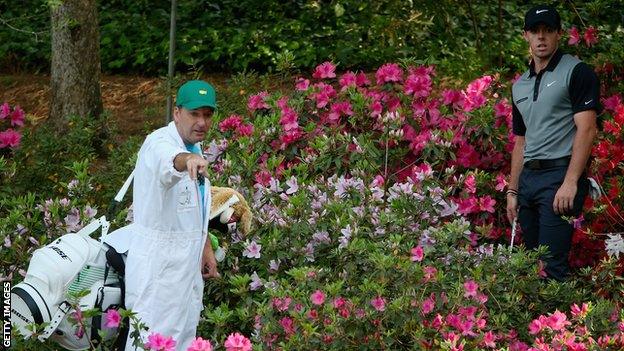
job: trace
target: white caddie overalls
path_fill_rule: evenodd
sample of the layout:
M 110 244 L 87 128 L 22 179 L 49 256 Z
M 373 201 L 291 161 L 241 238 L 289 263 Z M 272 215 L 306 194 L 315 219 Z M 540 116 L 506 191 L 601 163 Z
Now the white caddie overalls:
M 125 301 L 127 308 L 137 313 L 140 320 L 149 327 L 149 331 L 142 333 L 143 342 L 147 342 L 147 335 L 153 332 L 176 339 L 176 350 L 185 351 L 194 338 L 202 309 L 203 283 L 201 268 L 202 254 L 207 232 L 210 204 L 210 183 L 206 180 L 204 202 L 206 206 L 203 214 L 198 183 L 190 179 L 188 172 L 177 172 L 172 163 L 177 154 L 188 153 L 173 121 L 166 126 L 155 131 L 147 137 L 139 152 L 135 170 L 133 190 L 133 207 L 134 223 L 111 234 L 105 241 L 119 252 L 127 252 L 125 275 L 126 292 Z M 129 337 L 125 350 L 135 350 Z

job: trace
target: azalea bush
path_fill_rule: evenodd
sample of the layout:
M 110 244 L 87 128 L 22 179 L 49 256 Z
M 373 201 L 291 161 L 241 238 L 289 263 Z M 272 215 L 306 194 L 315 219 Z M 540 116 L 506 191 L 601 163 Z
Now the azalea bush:
M 295 77 L 291 89 L 241 94 L 241 90 L 223 92 L 232 110 L 217 110 L 213 130 L 207 137 L 204 153 L 211 163 L 211 184 L 236 188 L 248 199 L 255 215 L 254 231 L 246 238 L 236 232 L 226 235 L 218 234 L 226 255 L 219 268 L 224 278 L 207 281 L 196 348 L 255 349 L 429 349 L 462 350 L 500 349 L 517 350 L 541 349 L 621 347 L 622 264 L 618 255 L 624 251 L 618 239 L 622 159 L 612 154 L 620 154 L 624 108 L 619 94 L 606 94 L 603 130 L 595 147 L 592 173 L 608 194 L 589 204 L 586 218 L 572 219 L 577 227 L 570 263 L 581 268 L 565 283 L 544 280 L 543 250 L 526 252 L 521 245 L 509 246 L 511 229 L 504 215 L 504 195 L 513 140 L 508 95 L 510 81 L 496 73 L 483 75 L 463 84 L 441 76 L 433 65 L 388 62 L 371 73 L 356 71 L 337 72 L 334 62 L 321 63 L 309 77 Z M 93 167 L 95 125 L 77 120 L 66 138 L 79 141 L 77 149 L 66 149 L 44 130 L 26 134 L 33 141 L 0 166 L 0 170 L 16 181 L 31 166 L 33 180 L 47 173 L 49 184 L 37 185 L 38 193 L 0 198 L 0 228 L 4 236 L 2 279 L 20 280 L 32 250 L 65 233 L 78 230 L 103 210 L 132 168 L 141 139 L 133 139 L 112 149 L 107 167 Z M 177 341 L 150 330 L 146 349 L 170 349 Z M 30 149 L 64 158 L 61 165 L 48 165 L 26 157 Z M 122 226 L 132 219 L 127 206 L 114 216 L 113 227 Z
M 334 64 L 327 62 L 317 67 L 311 80 L 299 77 L 291 94 L 263 92 L 249 96 L 246 113 L 223 116 L 206 152 L 213 165 L 213 181 L 242 189 L 253 199 L 260 227 L 252 238 L 231 237 L 225 269 L 238 274 L 230 279 L 236 299 L 212 299 L 215 308 L 205 313 L 215 333 L 231 324 L 250 326 L 251 301 L 265 300 L 253 322 L 255 333 L 269 348 L 288 348 L 294 345 L 340 349 L 356 347 L 366 335 L 371 349 L 404 347 L 417 341 L 430 340 L 422 347 L 483 347 L 487 345 L 504 345 L 521 350 L 534 344 L 528 329 L 515 327 L 527 324 L 544 311 L 563 310 L 574 303 L 591 299 L 592 292 L 607 289 L 611 307 L 599 310 L 604 319 L 620 308 L 621 278 L 612 270 L 606 274 L 586 275 L 596 283 L 574 279 L 564 284 L 542 284 L 543 264 L 532 254 L 522 253 L 526 271 L 502 247 L 495 246 L 509 241 L 509 228 L 501 211 L 513 139 L 509 129 L 511 108 L 503 93 L 510 83 L 488 75 L 478 78 L 462 89 L 444 88 L 431 66 L 403 67 L 397 64 L 385 64 L 373 75 L 352 71 L 337 76 Z M 593 265 L 606 256 L 603 238 L 591 238 L 583 233 L 570 258 L 574 267 Z M 480 308 L 457 322 L 456 313 L 474 308 L 461 293 L 463 283 L 468 283 L 466 289 L 493 284 L 503 289 L 495 293 L 492 286 L 477 301 Z M 429 272 L 440 272 L 439 288 L 429 287 L 420 277 L 426 275 L 420 266 L 406 266 L 410 252 L 414 258 L 430 256 Z M 435 309 L 442 320 L 416 313 L 423 305 L 428 313 Z M 214 298 L 226 285 L 216 283 L 208 289 Z M 494 259 L 476 263 L 468 258 L 484 256 L 486 251 Z M 402 335 L 401 325 L 420 326 L 419 332 L 409 329 Z M 594 331 L 612 334 L 617 326 Z M 456 300 L 449 298 L 448 290 L 455 291 Z M 577 253 L 595 250 L 594 256 Z M 314 303 L 325 299 L 340 302 Z M 619 168 L 619 160 L 609 160 Z M 485 317 L 479 323 L 478 312 Z

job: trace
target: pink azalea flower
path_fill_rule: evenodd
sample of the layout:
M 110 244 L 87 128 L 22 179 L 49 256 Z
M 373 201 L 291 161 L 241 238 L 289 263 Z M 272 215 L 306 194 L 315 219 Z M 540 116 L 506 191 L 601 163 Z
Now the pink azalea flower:
M 315 70 L 312 76 L 317 79 L 334 78 L 336 77 L 335 70 L 336 66 L 330 62 L 326 61 L 315 68 Z
M 356 85 L 359 87 L 363 86 L 367 86 L 371 84 L 370 80 L 368 78 L 365 73 L 361 72 L 356 75 Z
M 264 170 L 261 170 L 254 175 L 254 179 L 256 183 L 265 186 L 265 187 L 269 185 L 271 179 L 271 175 L 268 171 Z
M 21 106 L 15 106 L 13 113 L 11 115 L 11 125 L 14 126 L 23 126 L 24 124 L 25 113 L 24 112 L 20 107 Z
M 288 97 L 285 96 L 278 99 L 276 103 L 279 109 L 283 110 L 289 108 L 288 103 Z
M 290 335 L 294 334 L 295 331 L 293 319 L 289 317 L 283 317 L 279 322 L 282 327 L 284 332 L 287 336 Z
M 458 330 L 460 331 L 462 335 L 467 336 L 473 336 L 477 335 L 473 332 L 474 322 L 470 320 L 464 320 L 459 322 L 458 326 Z
M 464 140 L 462 140 L 459 145 L 457 152 L 457 163 L 463 167 L 468 168 L 477 167 L 480 163 L 480 154 L 476 151 L 474 147 Z
M 580 308 L 576 303 L 571 306 L 571 312 L 572 316 L 577 317 L 584 318 L 588 312 L 589 308 L 589 306 L 587 303 L 583 303 Z
M 146 349 L 150 350 L 159 351 L 175 351 L 176 341 L 171 337 L 166 337 L 158 333 L 151 333 L 148 337 L 148 342 L 144 345 Z
M 281 111 L 281 116 L 280 121 L 279 121 L 285 131 L 292 131 L 299 128 L 298 120 L 298 115 L 296 111 L 290 108 L 286 108 Z
M 598 32 L 597 29 L 592 26 L 589 26 L 583 35 L 584 40 L 586 45 L 590 47 L 598 43 L 598 35 L 597 37 Z
M 490 87 L 492 82 L 493 82 L 493 77 L 488 75 L 486 75 L 471 82 L 466 89 L 466 93 L 471 94 L 479 94 L 479 95 L 483 93 Z
M 382 187 L 385 182 L 384 177 L 381 175 L 377 175 L 373 180 L 371 183 L 370 187 Z
M 339 297 L 335 299 L 334 299 L 332 304 L 334 308 L 339 309 L 345 306 L 346 304 L 346 299 L 343 298 L 343 297 Z
M 0 105 L 0 119 L 4 119 L 11 115 L 11 109 L 9 104 L 6 101 L 4 104 Z
M 463 97 L 460 91 L 456 90 L 444 90 L 442 93 L 442 103 L 445 105 L 458 105 L 462 102 L 463 98 Z
M 249 97 L 247 106 L 249 110 L 253 112 L 253 111 L 261 109 L 268 109 L 271 107 L 266 103 L 266 99 L 269 95 L 268 91 L 263 91 L 255 95 L 252 95 Z
M 377 117 L 381 115 L 383 108 L 383 107 L 382 103 L 378 100 L 373 100 L 371 104 L 369 106 L 369 110 L 371 111 L 370 116 L 373 117 Z
M 200 337 L 197 337 L 189 346 L 186 351 L 212 351 L 212 346 L 208 340 L 205 340 Z
M 433 311 L 433 310 L 435 306 L 435 302 L 430 298 L 428 298 L 424 300 L 421 307 L 421 313 L 424 315 L 428 314 Z
M 234 333 L 229 335 L 224 344 L 226 351 L 250 351 L 252 348 L 250 340 L 244 336 L 238 333 Z
M 378 297 L 373 298 L 370 303 L 375 309 L 376 310 L 380 312 L 384 311 L 385 309 L 386 300 L 382 297 L 380 296 L 376 296 Z
M 419 155 L 426 146 L 431 139 L 432 138 L 432 134 L 430 130 L 426 130 L 419 134 L 415 135 L 415 137 L 410 140 L 409 148 L 413 153 L 415 155 Z M 404 132 L 408 127 L 410 128 L 412 127 L 405 123 L 404 128 Z M 408 135 L 405 135 L 406 140 Z
M 280 312 L 283 312 L 288 310 L 293 299 L 289 297 L 285 297 L 282 299 L 276 297 L 276 298 L 273 299 L 273 304 L 274 308 Z
M 518 340 L 515 340 L 510 343 L 509 351 L 528 351 L 529 349 L 528 345 L 525 344 L 525 343 Z
M 499 191 L 503 191 L 507 185 L 506 177 L 503 173 L 499 173 L 496 178 L 496 183 L 495 190 Z
M 552 329 L 556 331 L 562 330 L 562 329 L 571 324 L 568 320 L 567 322 L 567 316 L 563 313 L 557 310 L 549 316 L 548 321 L 548 326 Z
M 351 104 L 347 101 L 343 101 L 332 104 L 330 113 L 328 115 L 328 119 L 330 123 L 338 123 L 341 116 L 345 115 L 350 116 L 354 114 Z
M 341 90 L 345 90 L 350 87 L 355 87 L 357 79 L 356 74 L 350 71 L 349 71 L 344 74 L 343 74 L 339 80 L 339 85 L 341 86 Z
M 476 300 L 482 304 L 485 304 L 488 300 L 488 296 L 485 294 L 479 293 L 476 298 Z
M 411 249 L 411 260 L 414 262 L 419 262 L 423 260 L 424 256 L 424 252 L 423 248 L 419 245 Z
M 464 185 L 467 193 L 472 194 L 474 194 L 476 191 L 476 179 L 474 175 L 475 174 L 469 174 L 466 178 L 464 182 Z
M 431 327 L 434 329 L 439 330 L 439 328 L 443 325 L 444 321 L 442 316 L 438 313 L 434 318 L 431 323 Z
M 322 82 L 317 83 L 313 86 L 321 93 L 325 94 L 330 98 L 334 98 L 337 94 L 333 86 Z
M 376 75 L 376 80 L 378 85 L 382 85 L 386 83 L 397 82 L 402 82 L 402 76 L 403 72 L 397 63 L 389 63 L 382 66 L 377 70 Z
M 531 321 L 528 327 L 529 328 L 529 332 L 531 335 L 535 335 L 539 333 L 540 333 L 543 328 L 543 326 L 539 319 L 533 319 L 535 320 Z
M 569 29 L 568 33 L 570 37 L 568 41 L 568 45 L 578 45 L 578 44 L 580 41 L 580 35 L 578 30 L 576 26 L 574 26 Z
M 424 282 L 427 282 L 435 280 L 437 274 L 437 270 L 435 267 L 431 266 L 424 266 L 426 267 L 423 267 L 424 278 L 423 276 Z
M 478 292 L 479 285 L 474 281 L 472 280 L 468 280 L 470 281 L 467 281 L 463 284 L 465 292 L 463 297 L 476 297 Z
M 251 124 L 242 124 L 236 129 L 236 133 L 240 136 L 248 136 L 252 135 L 254 130 L 254 126 Z
M 457 210 L 460 214 L 465 215 L 472 213 L 475 213 L 479 211 L 479 203 L 477 198 L 473 196 L 470 197 L 465 199 L 460 199 L 456 200 L 458 206 Z
M 496 118 L 497 117 L 507 117 L 511 115 L 512 113 L 512 107 L 506 99 L 501 100 L 501 101 L 494 105 L 494 110 Z
M 119 325 L 121 321 L 121 316 L 117 310 L 113 309 L 110 309 L 106 312 L 105 317 L 105 327 L 108 328 L 117 328 Z
M 261 257 L 261 253 L 260 253 L 262 246 L 259 244 L 254 240 L 250 241 L 252 242 L 248 242 L 243 252 L 243 256 L 249 258 L 254 258 L 258 259 Z
M 243 122 L 242 121 L 242 117 L 238 115 L 234 114 L 233 114 L 228 117 L 219 123 L 219 129 L 221 132 L 225 132 L 229 130 L 235 130 L 240 127 L 240 126 Z
M 612 112 L 616 112 L 617 108 L 623 103 L 619 94 L 615 94 L 611 96 L 610 97 L 603 100 L 603 105 L 605 109 Z
M 325 299 L 325 294 L 320 290 L 316 290 L 315 292 L 311 294 L 310 298 L 312 303 L 315 305 L 321 305 L 324 303 Z
M 0 132 L 0 148 L 11 147 L 18 147 L 21 141 L 21 135 L 19 132 L 12 129 L 8 129 Z
M 310 81 L 307 79 L 302 78 L 298 78 L 296 82 L 295 87 L 297 91 L 307 91 L 310 85 Z
M 300 129 L 296 128 L 295 129 L 289 130 L 284 133 L 285 134 L 280 135 L 279 141 L 280 141 L 279 149 L 281 150 L 285 150 L 287 146 L 295 142 L 300 139 L 303 135 L 303 134 Z
M 484 345 L 489 348 L 496 348 L 496 344 L 495 342 L 497 338 L 495 334 L 491 331 L 487 331 L 489 332 L 484 333 L 482 342 L 483 342 Z
M 479 198 L 479 207 L 480 211 L 485 212 L 494 213 L 495 211 L 494 207 L 496 203 L 496 200 L 491 197 L 492 196 L 487 195 L 486 196 Z
M 415 97 L 428 97 L 432 90 L 432 82 L 431 77 L 427 74 L 417 74 L 411 73 L 407 78 L 404 85 L 404 90 L 405 94 L 409 95 L 413 95 Z

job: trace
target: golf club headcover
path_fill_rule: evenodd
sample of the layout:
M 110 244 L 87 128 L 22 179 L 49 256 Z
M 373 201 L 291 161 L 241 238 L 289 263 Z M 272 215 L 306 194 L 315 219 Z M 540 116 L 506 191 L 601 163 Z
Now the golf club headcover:
M 252 213 L 246 201 L 242 195 L 234 189 L 226 187 L 219 187 L 211 186 L 211 209 L 209 227 L 225 233 L 231 232 L 237 229 L 245 236 L 251 231 Z M 241 226 L 236 226 L 238 222 Z

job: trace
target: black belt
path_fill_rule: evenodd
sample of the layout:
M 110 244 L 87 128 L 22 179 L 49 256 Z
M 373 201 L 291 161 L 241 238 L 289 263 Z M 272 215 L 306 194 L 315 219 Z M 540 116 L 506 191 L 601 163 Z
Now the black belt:
M 550 168 L 566 166 L 569 165 L 571 157 L 567 156 L 562 158 L 542 160 L 538 159 L 530 160 L 524 163 L 524 167 L 533 170 L 541 170 Z

